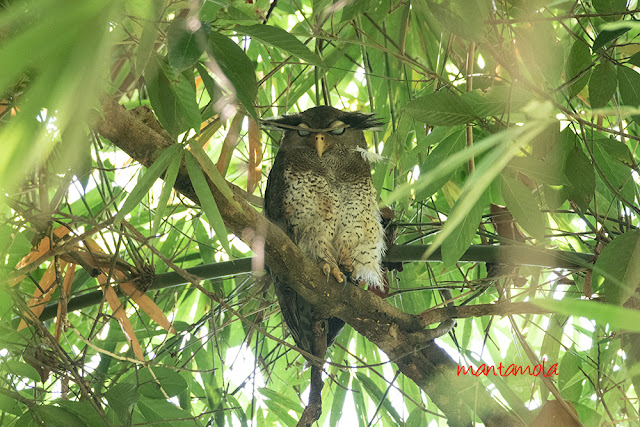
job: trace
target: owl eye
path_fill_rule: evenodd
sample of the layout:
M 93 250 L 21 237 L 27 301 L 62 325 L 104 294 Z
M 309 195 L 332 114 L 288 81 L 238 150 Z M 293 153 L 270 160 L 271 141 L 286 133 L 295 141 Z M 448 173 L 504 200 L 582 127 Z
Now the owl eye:
M 300 137 L 308 136 L 310 133 L 310 131 L 304 129 L 309 129 L 309 128 L 306 124 L 302 123 L 298 125 L 298 133 Z
M 333 128 L 330 132 L 335 135 L 341 135 L 345 132 L 346 126 L 345 128 L 345 123 L 341 121 L 336 121 L 338 122 L 334 122 L 331 126 L 331 128 Z

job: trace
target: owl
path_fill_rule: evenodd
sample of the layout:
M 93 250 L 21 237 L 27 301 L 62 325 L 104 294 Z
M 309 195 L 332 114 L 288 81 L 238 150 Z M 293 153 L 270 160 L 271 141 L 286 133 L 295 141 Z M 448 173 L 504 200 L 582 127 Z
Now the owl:
M 325 274 L 334 277 L 340 284 L 349 281 L 358 284 L 368 283 L 369 287 L 379 289 L 383 284 L 382 258 L 385 250 L 385 240 L 377 198 L 371 177 L 370 157 L 363 132 L 381 125 L 373 115 L 356 112 L 346 112 L 327 106 L 319 106 L 297 114 L 266 120 L 264 124 L 284 131 L 278 152 L 268 178 L 265 199 L 265 216 L 284 230 L 306 255 L 316 262 Z M 313 348 L 315 311 L 313 306 L 307 302 L 278 277 L 274 277 L 275 288 L 283 317 L 298 347 L 315 355 Z M 336 318 L 328 319 L 327 346 L 331 345 L 343 328 L 345 322 Z

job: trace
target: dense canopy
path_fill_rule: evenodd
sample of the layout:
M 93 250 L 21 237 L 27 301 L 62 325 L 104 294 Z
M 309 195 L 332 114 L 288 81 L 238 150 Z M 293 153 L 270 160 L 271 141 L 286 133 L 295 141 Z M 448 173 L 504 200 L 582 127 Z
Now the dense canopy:
M 635 424 L 640 417 L 640 230 L 640 33 L 638 0 L 312 0 L 67 0 L 9 0 L 0 2 L 0 278 L 0 424 L 9 426 L 202 425 L 264 426 L 296 425 L 308 401 L 310 371 L 284 324 L 266 266 L 288 282 L 303 298 L 347 323 L 324 364 L 323 411 L 316 425 L 554 425 Z M 266 179 L 278 149 L 280 132 L 262 126 L 262 119 L 299 112 L 318 105 L 375 114 L 382 126 L 366 135 L 373 176 L 388 230 L 387 285 L 380 293 L 330 279 L 261 213 Z

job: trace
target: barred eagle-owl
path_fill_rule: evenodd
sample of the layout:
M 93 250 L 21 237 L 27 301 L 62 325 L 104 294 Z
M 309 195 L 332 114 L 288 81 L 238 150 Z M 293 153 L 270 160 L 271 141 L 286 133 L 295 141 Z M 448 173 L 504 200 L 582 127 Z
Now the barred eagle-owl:
M 359 284 L 366 282 L 371 288 L 381 288 L 383 283 L 381 260 L 386 247 L 376 192 L 372 182 L 368 151 L 363 131 L 380 125 L 373 115 L 356 112 L 344 112 L 328 106 L 319 106 L 297 114 L 266 120 L 266 125 L 285 131 L 268 180 L 265 198 L 265 215 L 286 232 L 308 257 L 318 263 L 324 273 L 342 283 L 346 280 Z M 298 347 L 319 357 L 325 357 L 313 349 L 315 309 L 278 277 L 273 278 L 283 317 Z M 336 318 L 328 319 L 327 346 L 331 345 L 344 326 L 344 322 Z

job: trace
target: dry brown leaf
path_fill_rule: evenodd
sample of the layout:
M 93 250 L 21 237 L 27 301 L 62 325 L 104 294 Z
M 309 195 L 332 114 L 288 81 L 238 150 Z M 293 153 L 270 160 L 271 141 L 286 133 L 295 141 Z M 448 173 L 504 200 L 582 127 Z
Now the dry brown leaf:
M 129 282 L 120 283 L 120 288 L 133 299 L 137 306 L 159 325 L 170 333 L 176 333 L 170 322 L 164 313 L 153 301 L 150 297 L 140 291 L 136 286 Z
M 168 319 L 160 308 L 145 294 L 134 285 L 126 281 L 127 279 L 126 275 L 121 271 L 114 268 L 113 273 L 116 279 L 120 282 L 119 285 L 122 290 L 133 299 L 140 309 L 144 311 L 153 320 L 170 333 L 176 333 Z M 101 248 L 96 242 L 91 239 L 87 239 L 85 243 L 92 252 L 96 254 L 104 254 Z M 101 266 L 94 266 L 99 268 Z
M 113 315 L 117 320 L 122 330 L 130 344 L 135 355 L 139 360 L 144 361 L 144 354 L 135 334 L 133 327 L 128 318 L 124 309 L 124 304 L 122 304 L 113 288 L 106 285 L 107 281 L 107 276 L 102 272 L 98 277 L 98 281 L 102 288 L 106 299 L 113 312 Z
M 51 263 L 44 273 L 40 281 L 28 303 L 28 306 L 35 317 L 39 317 L 45 307 L 46 302 L 50 300 L 51 296 L 57 287 L 56 278 L 56 263 Z M 60 271 L 63 272 L 68 264 L 64 260 L 59 260 Z M 25 320 L 21 320 L 17 330 L 19 331 L 23 329 L 27 326 Z
M 259 125 L 254 119 L 250 118 L 249 120 L 248 133 L 249 151 L 247 185 L 247 190 L 250 194 L 254 192 L 260 182 L 262 175 L 262 143 L 261 138 L 262 134 Z
M 16 266 L 16 270 L 19 270 L 28 266 L 42 256 L 51 249 L 51 242 L 49 237 L 45 236 L 31 252 L 24 257 L 22 259 Z M 59 226 L 52 231 L 59 238 L 66 236 L 71 230 L 65 226 Z M 19 283 L 24 279 L 25 275 L 19 275 L 10 281 L 10 286 L 14 286 Z
M 221 175 L 225 177 L 231 158 L 232 154 L 238 144 L 241 127 L 244 116 L 245 115 L 238 111 L 232 120 L 227 134 L 224 140 L 220 155 L 217 162 L 216 166 Z
M 61 296 L 58 305 L 57 315 L 56 319 L 55 336 L 56 341 L 60 342 L 59 341 L 61 334 L 61 330 L 66 318 L 67 312 L 67 308 L 68 298 L 70 294 L 71 290 L 71 286 L 75 275 L 75 270 L 76 264 L 70 263 L 67 267 L 67 269 L 64 277 L 63 284 L 61 291 Z

